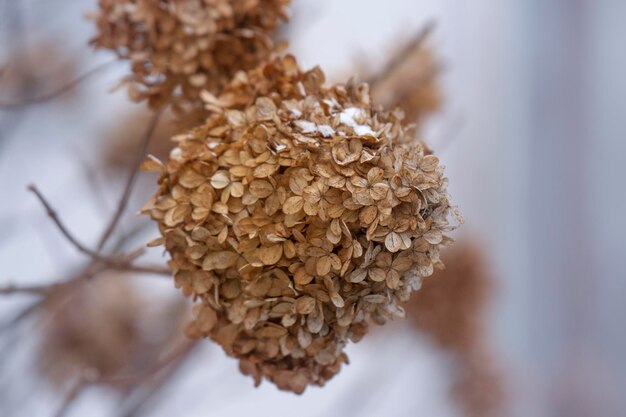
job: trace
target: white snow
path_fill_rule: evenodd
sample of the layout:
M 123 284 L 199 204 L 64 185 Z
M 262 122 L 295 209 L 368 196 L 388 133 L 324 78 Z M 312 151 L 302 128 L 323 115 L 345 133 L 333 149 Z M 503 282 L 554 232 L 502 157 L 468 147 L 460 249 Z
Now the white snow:
M 340 122 L 344 125 L 351 127 L 357 135 L 361 136 L 368 135 L 376 137 L 376 133 L 372 130 L 370 126 L 366 125 L 362 125 L 357 122 L 354 118 L 361 118 L 365 116 L 364 112 L 361 108 L 351 107 L 345 109 L 340 115 Z

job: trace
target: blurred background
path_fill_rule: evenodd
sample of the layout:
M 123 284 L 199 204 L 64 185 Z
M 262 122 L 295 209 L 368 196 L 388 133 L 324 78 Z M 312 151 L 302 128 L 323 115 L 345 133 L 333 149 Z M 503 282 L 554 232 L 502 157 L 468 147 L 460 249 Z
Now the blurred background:
M 37 312 L 16 323 L 39 299 L 31 294 L 0 294 L 0 416 L 54 416 L 169 415 L 202 416 L 286 415 L 313 416 L 626 416 L 626 330 L 621 318 L 626 317 L 626 262 L 622 216 L 626 209 L 623 182 L 626 176 L 626 56 L 622 40 L 626 38 L 626 2 L 619 0 L 484 0 L 472 3 L 449 0 L 389 0 L 382 2 L 357 0 L 294 0 L 291 23 L 282 30 L 305 68 L 320 64 L 331 80 L 344 80 L 358 72 L 362 79 L 384 67 L 389 55 L 431 23 L 435 25 L 427 44 L 442 66 L 439 81 L 443 108 L 425 123 L 423 137 L 447 166 L 451 194 L 465 215 L 466 223 L 456 234 L 462 245 L 471 247 L 469 258 L 480 258 L 477 275 L 488 280 L 477 289 L 461 287 L 454 296 L 437 299 L 456 306 L 475 296 L 481 305 L 456 315 L 484 314 L 477 334 L 483 348 L 471 364 L 481 368 L 459 384 L 458 365 L 467 359 L 467 344 L 450 342 L 426 323 L 411 319 L 380 328 L 348 350 L 351 363 L 324 388 L 310 388 L 301 396 L 281 392 L 267 382 L 257 388 L 238 371 L 236 362 L 207 340 L 188 347 L 178 332 L 189 310 L 167 278 L 147 276 L 112 278 L 112 288 L 81 288 L 81 304 L 59 295 L 37 305 Z M 123 63 L 109 64 L 112 54 L 93 51 L 87 44 L 95 29 L 82 15 L 96 8 L 96 1 L 0 0 L 0 100 L 9 103 L 45 95 L 97 68 L 105 67 L 48 101 L 0 112 L 0 286 L 42 284 L 67 279 L 84 267 L 85 258 L 63 238 L 32 194 L 25 188 L 35 182 L 81 242 L 96 243 L 120 197 L 137 138 L 149 120 L 142 107 L 129 102 L 124 91 L 110 92 L 127 68 Z M 120 358 L 135 357 L 131 375 L 151 374 L 145 387 L 127 380 L 75 393 L 62 368 L 62 355 L 79 350 L 86 339 L 105 351 L 88 365 L 115 370 Z M 150 194 L 154 178 L 142 173 L 122 223 L 124 230 L 137 232 L 119 244 L 135 248 L 158 234 L 147 220 L 133 217 Z M 108 293 L 122 308 L 90 311 Z M 163 262 L 160 250 L 150 250 L 146 259 Z M 82 353 L 71 353 L 68 367 L 75 366 Z M 124 341 L 139 340 L 129 348 Z M 452 327 L 453 336 L 464 332 Z

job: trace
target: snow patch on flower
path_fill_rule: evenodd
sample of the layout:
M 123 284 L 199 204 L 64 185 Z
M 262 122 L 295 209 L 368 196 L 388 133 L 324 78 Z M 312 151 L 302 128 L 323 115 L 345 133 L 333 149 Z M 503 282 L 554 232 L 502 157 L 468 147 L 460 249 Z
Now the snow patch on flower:
M 354 107 L 350 107 L 345 109 L 339 116 L 340 118 L 340 122 L 344 125 L 351 127 L 358 136 L 363 136 L 367 135 L 371 136 L 376 137 L 376 133 L 372 130 L 370 126 L 366 125 L 362 125 L 357 122 L 354 118 L 361 118 L 365 117 L 365 113 L 362 109 Z

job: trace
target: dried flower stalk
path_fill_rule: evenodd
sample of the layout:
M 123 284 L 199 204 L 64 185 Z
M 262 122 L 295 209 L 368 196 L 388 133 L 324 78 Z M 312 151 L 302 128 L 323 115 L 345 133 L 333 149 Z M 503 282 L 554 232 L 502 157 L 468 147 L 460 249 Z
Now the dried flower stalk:
M 401 305 L 424 278 L 440 267 L 439 248 L 452 240 L 445 234 L 454 228 L 449 219 L 450 213 L 461 220 L 457 210 L 450 205 L 440 161 L 420 143 L 408 143 L 414 135 L 403 126 L 400 114 L 372 107 L 367 84 L 350 83 L 324 87 L 324 73 L 318 68 L 303 73 L 293 56 L 275 59 L 247 73 L 240 73 L 219 97 L 204 93 L 207 108 L 213 112 L 202 126 L 174 138 L 178 144 L 166 166 L 155 159 L 146 161 L 144 169 L 160 172 L 158 193 L 144 211 L 158 222 L 162 237 L 153 244 L 164 243 L 172 258 L 170 264 L 178 287 L 197 300 L 195 319 L 187 331 L 194 337 L 209 337 L 221 344 L 228 354 L 239 359 L 242 371 L 253 376 L 257 384 L 265 377 L 283 389 L 301 393 L 309 384 L 322 385 L 337 373 L 347 358 L 343 350 L 348 340 L 359 341 L 366 332 L 369 319 L 377 323 L 405 315 Z

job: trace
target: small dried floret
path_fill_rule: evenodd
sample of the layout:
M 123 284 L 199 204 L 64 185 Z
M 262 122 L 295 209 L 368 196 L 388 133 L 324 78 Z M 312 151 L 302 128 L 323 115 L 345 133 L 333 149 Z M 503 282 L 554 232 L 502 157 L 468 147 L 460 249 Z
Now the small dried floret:
M 291 0 L 99 0 L 99 12 L 94 16 L 98 33 L 91 43 L 99 48 L 112 49 L 120 58 L 131 60 L 133 74 L 127 79 L 131 98 L 137 101 L 148 100 L 150 107 L 156 109 L 171 103 L 175 109 L 188 111 L 200 103 L 199 95 L 202 90 L 219 92 L 237 71 L 251 69 L 268 57 L 275 48 L 273 37 L 279 20 L 287 20 L 286 7 Z
M 324 86 L 324 75 L 319 68 L 303 72 L 293 57 L 289 56 L 269 62 L 248 73 L 240 73 L 218 98 L 205 93 L 206 106 L 214 112 L 202 126 L 175 138 L 178 144 L 166 166 L 150 160 L 147 167 L 161 172 L 158 193 L 145 210 L 159 225 L 178 287 L 199 301 L 188 334 L 197 337 L 209 337 L 221 344 L 227 353 L 239 359 L 242 371 L 253 376 L 258 383 L 265 377 L 284 389 L 300 393 L 310 384 L 322 385 L 335 374 L 348 359 L 343 351 L 348 340 L 357 341 L 366 333 L 369 320 L 381 323 L 404 314 L 401 304 L 422 279 L 440 265 L 439 248 L 452 240 L 445 234 L 453 229 L 449 217 L 458 214 L 450 203 L 440 161 L 420 143 L 406 144 L 408 133 L 397 114 L 385 112 L 372 106 L 367 85 L 351 81 L 344 85 Z

